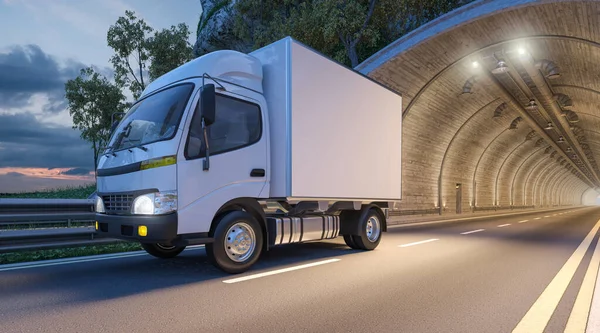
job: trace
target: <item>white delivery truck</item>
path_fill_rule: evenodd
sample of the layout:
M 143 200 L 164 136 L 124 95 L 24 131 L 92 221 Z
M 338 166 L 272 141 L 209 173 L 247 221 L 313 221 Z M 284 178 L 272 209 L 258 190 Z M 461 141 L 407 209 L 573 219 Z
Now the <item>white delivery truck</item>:
M 101 235 L 140 242 L 149 254 L 162 258 L 175 257 L 188 245 L 206 244 L 206 252 L 216 266 L 229 274 L 244 272 L 266 251 L 277 245 L 332 239 L 342 235 L 348 247 L 372 251 L 377 247 L 386 228 L 387 209 L 401 200 L 401 149 L 402 105 L 401 96 L 364 76 L 325 57 L 288 37 L 248 54 L 226 50 L 216 51 L 188 62 L 153 81 L 116 127 L 104 155 L 100 157 L 97 174 L 96 228 Z

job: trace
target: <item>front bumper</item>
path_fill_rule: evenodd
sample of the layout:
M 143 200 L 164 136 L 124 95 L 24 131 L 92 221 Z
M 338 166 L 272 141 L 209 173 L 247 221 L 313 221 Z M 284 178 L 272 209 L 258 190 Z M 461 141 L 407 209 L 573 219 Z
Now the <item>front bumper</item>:
M 96 213 L 96 220 L 98 223 L 98 228 L 97 233 L 101 236 L 105 237 L 150 243 L 169 243 L 177 238 L 178 220 L 177 213 L 173 213 L 165 215 L 142 216 L 138 215 L 112 215 Z M 138 227 L 142 225 L 147 227 L 147 236 L 140 236 L 138 233 Z

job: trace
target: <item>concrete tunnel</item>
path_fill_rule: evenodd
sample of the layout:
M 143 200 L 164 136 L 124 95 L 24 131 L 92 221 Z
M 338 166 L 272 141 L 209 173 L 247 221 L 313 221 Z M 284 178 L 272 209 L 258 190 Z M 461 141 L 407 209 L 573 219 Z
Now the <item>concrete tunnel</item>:
M 368 59 L 354 69 L 403 94 L 402 199 L 401 209 L 418 214 L 451 214 L 491 210 L 520 209 L 595 204 L 600 188 L 600 170 L 596 160 L 600 154 L 600 1 L 583 1 L 482 0 L 474 2 L 438 18 L 401 38 Z

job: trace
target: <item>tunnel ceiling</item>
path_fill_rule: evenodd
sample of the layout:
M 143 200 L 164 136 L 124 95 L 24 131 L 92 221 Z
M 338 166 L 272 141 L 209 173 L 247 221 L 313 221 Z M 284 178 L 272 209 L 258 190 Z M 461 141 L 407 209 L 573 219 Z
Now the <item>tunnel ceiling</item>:
M 526 202 L 527 188 L 520 192 L 515 189 L 515 183 L 533 179 L 550 192 L 549 186 L 584 190 L 600 188 L 600 89 L 600 1 L 476 1 L 449 13 L 401 38 L 362 63 L 355 69 L 403 94 L 403 171 L 405 182 L 403 192 L 423 193 L 412 201 L 428 207 L 437 200 L 442 201 L 454 182 L 468 184 L 470 189 L 470 203 L 476 203 L 479 190 L 476 185 L 488 186 L 492 197 L 484 199 L 491 205 L 498 204 L 499 197 L 504 197 L 513 206 L 515 200 Z

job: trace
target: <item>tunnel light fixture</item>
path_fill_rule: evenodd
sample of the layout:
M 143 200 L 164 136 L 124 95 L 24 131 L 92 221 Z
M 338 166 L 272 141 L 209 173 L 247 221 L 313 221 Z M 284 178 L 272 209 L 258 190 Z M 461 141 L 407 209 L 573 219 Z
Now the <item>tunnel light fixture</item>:
M 537 105 L 537 104 L 534 99 L 530 99 L 529 103 L 528 104 L 525 108 L 528 110 L 536 110 L 538 106 Z
M 472 63 L 472 67 L 476 69 L 479 68 L 480 65 L 478 61 L 473 61 Z
M 543 129 L 548 130 L 552 130 L 553 128 L 553 124 L 550 122 L 548 122 L 546 127 Z
M 547 79 L 555 79 L 560 77 L 561 75 L 560 71 L 557 65 L 553 62 L 549 60 L 545 59 L 542 60 L 537 62 L 536 62 L 535 66 L 543 71 L 544 74 Z
M 572 152 L 573 151 L 571 147 L 567 147 L 566 151 L 568 152 Z
M 557 142 L 560 143 L 564 143 L 565 141 L 563 136 L 560 136 Z
M 521 56 L 526 54 L 526 51 L 524 47 L 518 47 L 517 52 L 520 56 L 521 54 Z
M 501 60 L 499 60 L 495 69 L 492 70 L 492 73 L 495 74 L 499 74 L 508 72 L 509 70 L 508 66 L 507 66 L 505 61 Z

